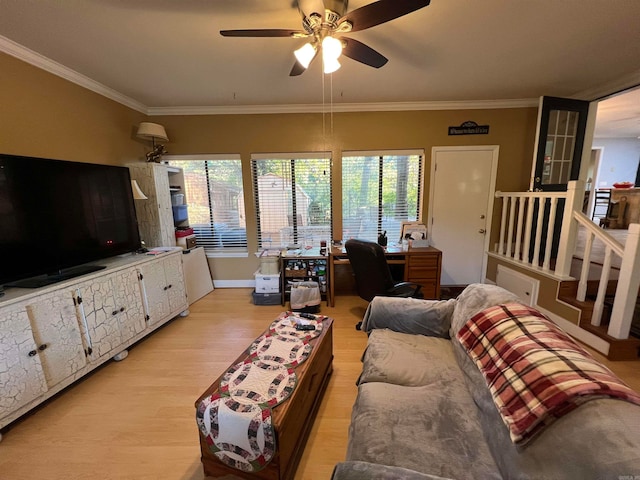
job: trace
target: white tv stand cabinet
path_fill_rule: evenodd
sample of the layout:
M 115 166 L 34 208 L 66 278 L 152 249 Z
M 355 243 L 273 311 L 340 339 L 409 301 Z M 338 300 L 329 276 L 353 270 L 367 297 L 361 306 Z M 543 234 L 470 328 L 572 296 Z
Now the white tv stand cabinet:
M 186 315 L 188 310 L 182 262 L 182 249 L 156 255 L 130 254 L 93 263 L 107 266 L 103 270 L 37 289 L 8 288 L 0 299 L 0 429 L 5 426 L 111 358 L 124 359 L 127 348 L 179 314 Z

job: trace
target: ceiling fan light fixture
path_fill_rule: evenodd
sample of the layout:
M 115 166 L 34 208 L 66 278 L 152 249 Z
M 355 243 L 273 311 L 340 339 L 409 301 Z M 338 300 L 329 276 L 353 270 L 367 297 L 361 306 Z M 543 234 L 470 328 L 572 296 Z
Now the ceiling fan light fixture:
M 325 36 L 322 41 L 322 46 L 323 68 L 325 74 L 333 73 L 339 69 L 341 65 L 338 60 L 342 52 L 343 45 L 341 41 L 331 36 Z
M 341 41 L 331 36 L 327 36 L 323 38 L 322 42 L 323 60 L 332 59 L 337 60 L 342 53 L 343 46 Z
M 323 59 L 325 73 L 330 73 L 340 68 L 339 58 L 343 51 L 346 57 L 374 68 L 380 68 L 389 61 L 385 56 L 358 40 L 342 36 L 345 33 L 361 31 L 380 25 L 416 11 L 429 5 L 431 0 L 377 0 L 348 12 L 348 0 L 294 0 L 302 17 L 302 29 L 255 29 L 221 30 L 220 35 L 227 37 L 247 37 L 264 38 L 269 37 L 308 38 L 310 43 L 295 51 L 296 60 L 288 76 L 298 76 L 305 72 L 321 50 Z
M 328 59 L 323 57 L 323 65 L 324 69 L 323 70 L 325 74 L 329 74 L 334 72 L 338 70 L 341 66 L 341 65 L 337 59 L 332 58 L 328 58 Z
M 293 52 L 297 60 L 305 69 L 309 67 L 309 65 L 315 56 L 317 51 L 317 47 L 311 43 L 307 43 Z

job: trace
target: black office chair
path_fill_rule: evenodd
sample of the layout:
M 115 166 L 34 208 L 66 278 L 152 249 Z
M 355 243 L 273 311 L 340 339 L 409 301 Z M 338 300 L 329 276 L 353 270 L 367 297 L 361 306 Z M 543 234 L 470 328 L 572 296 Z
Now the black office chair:
M 346 250 L 355 278 L 358 295 L 369 302 L 376 296 L 386 296 L 403 297 L 424 298 L 421 290 L 422 286 L 411 282 L 395 281 L 392 276 L 382 247 L 376 243 L 357 239 L 348 239 L 345 244 Z
M 599 218 L 601 220 L 606 218 L 608 214 L 611 200 L 611 191 L 607 189 L 596 190 L 592 216 L 592 220 L 595 220 L 595 218 Z

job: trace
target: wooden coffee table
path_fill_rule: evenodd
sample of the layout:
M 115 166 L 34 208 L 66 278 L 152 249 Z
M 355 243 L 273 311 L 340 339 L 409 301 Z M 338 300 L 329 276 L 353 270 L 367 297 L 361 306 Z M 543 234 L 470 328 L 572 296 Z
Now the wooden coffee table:
M 293 479 L 330 376 L 332 372 L 333 349 L 332 344 L 332 318 L 323 321 L 324 328 L 320 336 L 312 340 L 313 349 L 308 359 L 294 369 L 299 381 L 290 397 L 272 410 L 272 422 L 275 431 L 277 452 L 275 456 L 264 469 L 254 473 L 247 473 L 230 467 L 220 461 L 209 449 L 204 436 L 200 434 L 201 459 L 205 474 L 214 478 L 230 475 L 243 479 L 280 480 Z M 218 389 L 224 373 L 195 401 L 196 410 L 202 400 L 215 393 Z M 244 361 L 249 355 L 247 350 L 230 365 Z

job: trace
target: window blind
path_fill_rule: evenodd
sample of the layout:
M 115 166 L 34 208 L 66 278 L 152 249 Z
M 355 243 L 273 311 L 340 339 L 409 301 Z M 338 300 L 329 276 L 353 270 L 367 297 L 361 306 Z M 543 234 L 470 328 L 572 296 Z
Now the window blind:
M 178 159 L 172 159 L 167 163 L 183 168 L 185 181 L 186 199 L 190 227 L 194 229 L 198 246 L 204 246 L 206 253 L 223 252 L 247 252 L 246 225 L 243 190 L 241 161 L 239 155 L 199 155 L 192 157 L 182 157 Z
M 343 239 L 354 238 L 376 241 L 379 234 L 386 231 L 390 244 L 400 240 L 402 221 L 417 221 L 420 217 L 423 177 L 423 151 L 386 151 L 384 152 L 345 152 L 342 161 L 342 187 Z
M 331 163 L 328 153 L 300 153 L 296 154 L 252 154 L 252 172 L 255 204 L 258 248 L 278 248 L 294 245 L 319 246 L 321 239 L 330 242 L 332 237 L 331 226 Z

